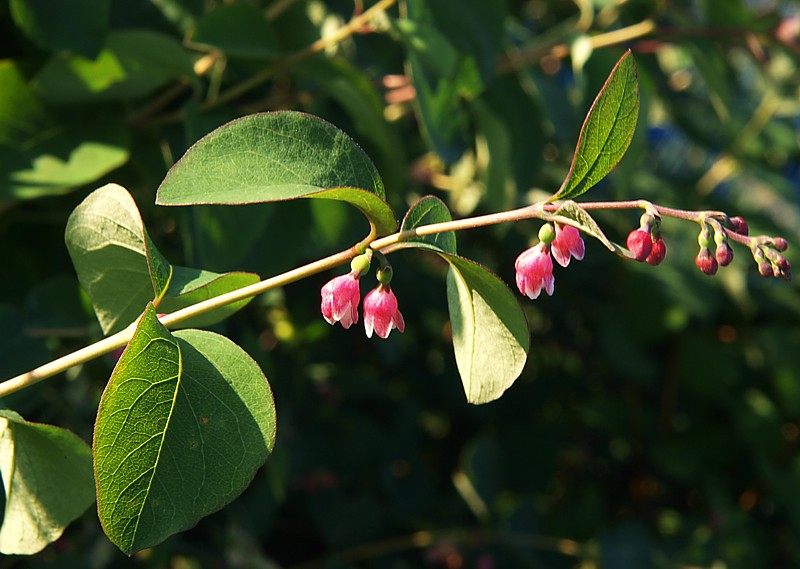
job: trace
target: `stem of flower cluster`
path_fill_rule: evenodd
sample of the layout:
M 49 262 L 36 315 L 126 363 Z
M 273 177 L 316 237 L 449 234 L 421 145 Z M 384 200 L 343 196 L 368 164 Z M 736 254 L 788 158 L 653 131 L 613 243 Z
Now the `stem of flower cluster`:
M 535 218 L 544 218 L 558 210 L 560 204 L 539 202 L 534 204 L 513 210 L 422 226 L 375 239 L 374 226 L 366 238 L 354 246 L 316 261 L 259 282 L 209 299 L 160 317 L 160 321 L 168 328 L 207 312 L 266 292 L 349 262 L 367 248 L 386 254 L 404 247 L 403 242 L 418 237 L 453 231 L 457 231 Z M 6 396 L 77 365 L 124 347 L 132 339 L 136 326 L 135 322 L 122 331 L 25 373 L 0 383 L 0 397 Z M 585 210 L 605 210 L 642 209 L 656 211 L 659 215 L 699 222 L 708 217 L 726 219 L 726 213 L 715 211 L 689 211 L 659 206 L 643 200 L 612 202 L 588 202 L 579 204 Z M 728 237 L 745 245 L 751 245 L 753 238 L 730 231 Z

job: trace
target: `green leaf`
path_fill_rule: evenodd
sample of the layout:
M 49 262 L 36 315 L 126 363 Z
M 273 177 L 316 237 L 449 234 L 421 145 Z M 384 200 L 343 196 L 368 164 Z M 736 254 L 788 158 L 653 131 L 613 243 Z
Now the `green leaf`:
M 238 346 L 226 338 L 208 331 L 184 330 L 172 335 L 157 319 L 151 304 L 145 312 L 131 341 L 118 362 L 101 400 L 94 432 L 94 464 L 99 517 L 108 538 L 127 554 L 158 544 L 172 534 L 193 526 L 203 517 L 225 506 L 243 491 L 274 446 L 276 417 L 273 398 L 265 376 L 257 364 Z
M 95 58 L 103 45 L 108 24 L 110 0 L 73 0 L 66 2 L 59 0 L 11 0 L 10 7 L 14 23 L 30 38 L 42 47 L 56 51 L 62 50 L 79 54 L 91 59 Z
M 223 274 L 177 266 L 173 266 L 173 275 L 168 289 L 159 306 L 159 312 L 168 314 L 180 309 L 260 281 L 259 275 L 253 273 L 233 272 Z M 252 298 L 248 298 L 197 316 L 181 323 L 181 327 L 203 327 L 212 325 L 228 317 L 248 304 Z
M 516 298 L 506 285 L 494 274 L 472 261 L 453 255 L 441 255 L 450 265 L 447 281 L 447 292 L 456 361 L 468 402 L 474 404 L 487 403 L 500 397 L 513 383 L 521 373 L 526 361 L 529 347 L 529 333 L 526 319 Z
M 622 248 L 615 244 L 607 238 L 600 227 L 587 211 L 574 201 L 565 201 L 554 214 L 545 214 L 544 219 L 571 225 L 596 238 L 611 251 L 620 253 L 624 251 Z
M 94 501 L 94 486 L 92 478 L 91 451 L 88 445 L 73 433 L 54 426 L 28 422 L 12 411 L 0 409 L 0 470 L 6 495 L 4 516 L 0 533 L 0 553 L 33 555 L 58 538 L 66 526 L 82 514 Z
M 347 202 L 360 209 L 381 234 L 391 233 L 397 227 L 393 211 L 384 199 L 384 187 L 376 168 L 360 147 L 340 129 L 315 116 L 291 111 L 250 115 L 233 121 L 217 129 L 197 142 L 170 170 L 158 190 L 156 200 L 159 205 L 234 204 L 256 203 L 304 198 L 321 198 Z
M 126 162 L 128 158 L 128 135 L 123 119 L 119 114 L 97 109 L 88 110 L 73 109 L 67 114 L 57 112 L 45 105 L 29 86 L 18 66 L 12 60 L 0 61 L 0 202 L 15 199 L 28 199 L 63 193 L 77 186 L 91 182 Z
M 128 101 L 138 99 L 147 95 L 175 79 L 193 76 L 192 62 L 187 52 L 179 42 L 168 35 L 148 30 L 129 30 L 110 33 L 105 47 L 94 60 L 77 55 L 69 57 L 55 57 L 48 61 L 35 78 L 35 87 L 44 98 L 56 104 L 70 104 L 103 101 Z
M 577 146 L 569 172 L 561 187 L 551 200 L 574 198 L 584 193 L 601 180 L 612 170 L 625 153 L 632 139 L 636 125 L 639 108 L 639 96 L 637 70 L 632 54 L 629 50 L 617 63 L 589 110 L 581 129 Z
M 207 14 L 198 22 L 190 40 L 190 46 L 210 50 L 218 50 L 230 56 L 261 58 L 273 57 L 278 53 L 272 24 L 259 9 L 252 5 L 239 2 L 240 3 L 223 4 Z
M 427 225 L 452 221 L 452 217 L 448 208 L 439 198 L 432 196 L 425 196 L 417 201 L 407 212 L 401 225 L 401 231 L 409 231 Z M 401 246 L 408 247 L 430 249 L 434 251 L 453 255 L 457 254 L 455 233 L 450 231 L 428 235 L 418 236 L 402 241 Z
M 91 300 L 104 333 L 109 334 L 122 330 L 139 316 L 149 301 L 159 301 L 167 289 L 173 268 L 150 241 L 134 200 L 124 188 L 115 184 L 109 184 L 94 191 L 78 205 L 69 217 L 65 233 L 66 244 L 76 270 L 79 281 Z

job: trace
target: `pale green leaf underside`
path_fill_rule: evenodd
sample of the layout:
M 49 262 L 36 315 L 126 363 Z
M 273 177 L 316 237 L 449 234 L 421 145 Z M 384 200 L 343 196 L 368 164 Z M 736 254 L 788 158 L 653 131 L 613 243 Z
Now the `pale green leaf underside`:
M 186 330 L 171 334 L 158 320 L 151 304 L 145 312 L 131 341 L 119 361 L 102 397 L 95 428 L 94 441 L 95 472 L 99 518 L 108 537 L 124 552 L 129 554 L 159 543 L 171 535 L 195 525 L 199 519 L 223 507 L 242 492 L 273 448 L 275 435 L 275 410 L 271 391 L 261 369 L 242 349 L 226 338 L 208 331 Z
M 587 211 L 581 207 L 578 203 L 571 201 L 565 201 L 554 214 L 545 214 L 544 220 L 562 223 L 573 226 L 579 229 L 583 232 L 597 239 L 612 252 L 623 253 L 625 250 L 608 239 L 600 227 Z
M 12 411 L 0 410 L 0 472 L 5 490 L 5 509 L 0 534 L 0 553 L 27 555 L 37 553 L 60 536 L 67 525 L 82 514 L 94 502 L 94 487 L 92 479 L 91 451 L 87 444 L 76 435 L 59 427 L 27 422 Z
M 447 281 L 447 292 L 456 361 L 468 402 L 474 404 L 488 403 L 500 397 L 513 383 L 521 373 L 526 361 L 529 344 L 529 333 L 526 319 L 518 302 L 506 285 L 494 274 L 472 261 L 457 256 L 441 254 L 450 264 Z
M 425 196 L 417 201 L 407 212 L 401 225 L 401 232 L 411 231 L 423 226 L 452 221 L 452 217 L 448 208 L 440 199 L 433 196 Z M 456 235 L 452 230 L 439 233 L 412 237 L 401 242 L 402 247 L 417 248 L 423 248 L 454 255 L 457 253 Z
M 393 212 L 385 201 L 383 183 L 373 163 L 358 145 L 344 132 L 318 117 L 293 111 L 249 115 L 224 125 L 201 139 L 171 168 L 157 192 L 156 203 L 162 205 L 226 204 L 231 205 L 279 201 L 301 198 L 322 198 L 348 202 L 361 210 L 381 234 L 391 233 L 397 227 Z
M 626 152 L 634 133 L 639 109 L 639 96 L 637 71 L 633 57 L 629 50 L 617 63 L 592 105 L 583 124 L 569 173 L 558 192 L 553 196 L 552 200 L 574 198 L 584 193 L 601 180 L 612 170 Z
M 109 334 L 125 328 L 139 316 L 148 302 L 160 299 L 168 287 L 172 268 L 150 241 L 134 200 L 124 188 L 115 184 L 109 184 L 94 191 L 78 205 L 69 217 L 65 233 L 66 244 L 81 285 L 88 294 L 104 333 Z
M 197 303 L 252 284 L 260 281 L 260 277 L 255 273 L 235 272 L 223 274 L 177 266 L 173 266 L 173 276 L 170 282 L 170 286 L 158 307 L 160 313 L 168 314 Z M 237 302 L 231 303 L 182 322 L 180 326 L 185 328 L 210 326 L 228 317 L 248 304 L 252 298 L 248 298 Z

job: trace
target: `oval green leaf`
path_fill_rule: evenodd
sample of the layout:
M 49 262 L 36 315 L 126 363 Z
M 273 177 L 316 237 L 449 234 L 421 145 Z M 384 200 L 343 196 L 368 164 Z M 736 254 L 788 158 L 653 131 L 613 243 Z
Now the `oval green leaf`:
M 193 526 L 203 517 L 225 506 L 243 491 L 274 447 L 276 418 L 273 398 L 265 376 L 257 364 L 238 346 L 226 338 L 208 331 L 184 330 L 172 335 L 157 319 L 151 304 L 141 318 L 134 336 L 118 362 L 101 400 L 94 432 L 94 463 L 99 518 L 109 539 L 127 554 L 155 545 L 175 533 Z
M 434 196 L 425 196 L 417 201 L 407 212 L 401 225 L 401 232 L 412 231 L 424 226 L 452 221 L 451 213 L 443 201 Z M 400 245 L 404 247 L 421 248 L 429 249 L 434 251 L 453 255 L 457 253 L 456 237 L 453 230 L 434 234 L 414 236 L 403 240 Z
M 168 314 L 197 303 L 261 281 L 256 273 L 232 272 L 223 274 L 177 266 L 173 266 L 173 276 L 167 291 L 158 307 L 160 313 Z M 242 300 L 232 303 L 182 322 L 180 326 L 185 328 L 210 326 L 228 317 L 248 304 L 252 298 Z
M 516 298 L 503 281 L 486 269 L 470 260 L 452 255 L 441 255 L 450 265 L 447 281 L 447 293 L 456 361 L 468 402 L 474 404 L 487 403 L 500 397 L 513 383 L 521 373 L 526 361 L 529 347 L 529 333 L 526 319 Z
M 279 201 L 301 198 L 320 198 L 348 202 L 362 211 L 380 235 L 391 233 L 397 228 L 394 213 L 384 198 L 383 183 L 373 163 L 358 145 L 344 132 L 318 117 L 294 111 L 252 114 L 226 124 L 201 139 L 171 168 L 157 192 L 156 203 L 162 205 L 226 204 L 230 205 Z
M 104 333 L 109 334 L 123 329 L 136 319 L 150 301 L 159 301 L 168 287 L 173 268 L 154 246 L 149 238 L 134 200 L 124 188 L 115 184 L 108 184 L 91 193 L 77 206 L 68 219 L 65 235 L 66 244 L 81 285 L 88 294 Z
M 613 169 L 625 153 L 632 139 L 635 129 L 640 105 L 637 70 L 632 54 L 629 50 L 619 60 L 592 104 L 581 129 L 578 142 L 569 172 L 561 187 L 551 200 L 574 198 L 584 193 L 601 180 Z
M 67 525 L 81 515 L 94 501 L 91 448 L 81 439 L 67 430 L 49 425 L 27 422 L 18 414 L 8 410 L 0 410 L 0 472 L 5 490 L 5 509 L 0 532 L 0 553 L 7 554 L 30 555 L 39 551 L 59 537 Z

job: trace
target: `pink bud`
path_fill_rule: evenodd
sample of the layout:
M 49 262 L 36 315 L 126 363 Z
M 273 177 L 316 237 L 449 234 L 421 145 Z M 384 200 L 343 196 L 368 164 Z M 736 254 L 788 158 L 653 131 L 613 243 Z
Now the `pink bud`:
M 348 273 L 334 278 L 324 285 L 321 291 L 321 311 L 324 318 L 330 325 L 338 321 L 346 329 L 358 321 L 358 305 L 360 298 L 359 280 L 357 273 Z
M 656 266 L 663 262 L 667 252 L 666 245 L 660 234 L 652 242 L 652 248 L 645 260 L 650 265 Z
M 632 230 L 627 238 L 627 247 L 635 259 L 640 262 L 645 261 L 652 249 L 653 241 L 650 232 L 640 229 Z
M 571 256 L 579 260 L 583 259 L 585 252 L 585 245 L 583 241 L 579 230 L 574 227 L 567 225 L 556 224 L 555 238 L 551 245 L 552 254 L 556 261 L 563 267 L 568 266 Z
M 718 267 L 718 263 L 714 256 L 712 256 L 708 248 L 702 248 L 695 260 L 697 267 L 705 274 L 710 276 L 716 274 Z
M 732 262 L 734 254 L 732 249 L 728 243 L 724 242 L 718 244 L 715 251 L 715 256 L 716 260 L 720 266 L 724 267 L 728 265 Z
M 364 300 L 364 324 L 367 337 L 372 337 L 373 330 L 380 338 L 387 338 L 393 328 L 397 328 L 399 332 L 403 332 L 405 327 L 404 320 L 399 310 L 397 299 L 389 285 L 380 285 L 367 294 Z
M 521 253 L 515 263 L 517 286 L 521 293 L 532 299 L 537 299 L 543 288 L 549 296 L 553 294 L 554 286 L 553 265 L 548 246 L 543 243 L 539 244 Z
M 773 245 L 776 250 L 780 252 L 785 252 L 788 248 L 788 243 L 785 238 L 780 237 L 776 237 L 773 241 Z
M 742 217 L 736 216 L 729 219 L 732 230 L 735 232 L 742 235 L 748 235 L 749 231 L 749 227 Z

